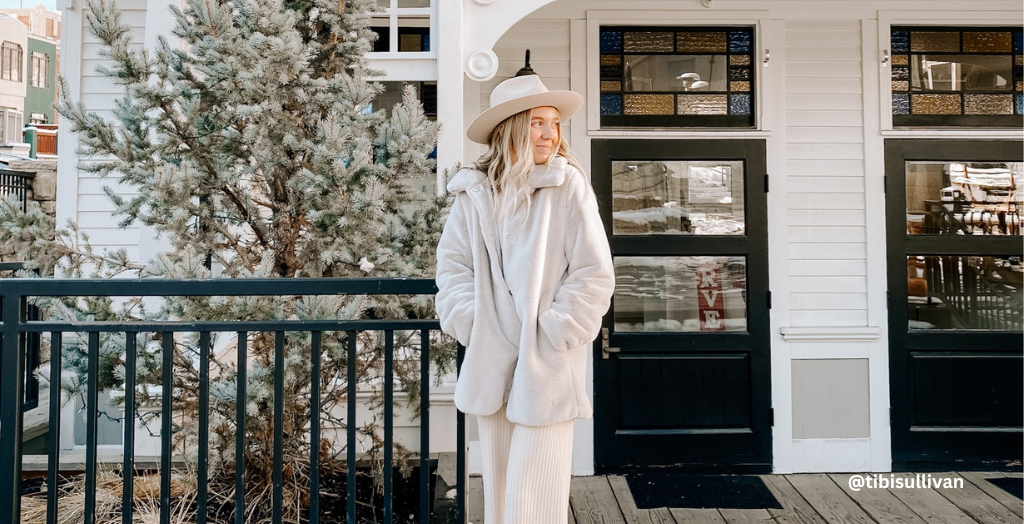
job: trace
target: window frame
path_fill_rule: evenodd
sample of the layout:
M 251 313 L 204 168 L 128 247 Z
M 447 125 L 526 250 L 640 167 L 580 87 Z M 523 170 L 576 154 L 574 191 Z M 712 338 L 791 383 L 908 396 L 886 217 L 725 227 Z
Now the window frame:
M 890 310 L 890 329 L 905 335 L 908 331 L 905 311 L 900 314 L 907 295 L 906 256 L 954 255 L 971 256 L 1022 256 L 1020 235 L 965 236 L 959 235 L 911 234 L 907 232 L 907 214 L 905 162 L 910 161 L 991 161 L 1024 162 L 1024 157 L 1020 152 L 1021 140 L 965 140 L 885 139 L 886 210 L 887 228 L 887 261 L 891 299 L 896 310 Z M 942 335 L 970 337 L 968 330 L 941 330 Z M 927 330 L 914 330 L 916 334 L 927 334 Z
M 710 95 L 726 96 L 727 113 L 723 115 L 701 115 L 676 113 L 665 115 L 628 115 L 624 114 L 608 115 L 600 114 L 602 129 L 648 129 L 655 128 L 690 129 L 704 129 L 725 128 L 737 130 L 750 129 L 754 127 L 757 105 L 754 94 L 760 82 L 760 70 L 756 66 L 756 49 L 754 45 L 757 28 L 752 25 L 720 25 L 710 26 L 674 25 L 658 26 L 646 25 L 640 26 L 610 23 L 601 25 L 601 32 L 609 30 L 625 33 L 647 28 L 653 31 L 678 34 L 696 32 L 713 32 L 751 31 L 751 49 L 749 53 L 731 53 L 727 48 L 724 52 L 684 53 L 674 51 L 670 53 L 634 53 L 623 50 L 616 53 L 606 53 L 599 50 L 601 56 L 608 55 L 623 57 L 639 55 L 684 57 L 689 56 L 722 56 L 728 59 L 735 55 L 751 56 L 749 67 L 752 76 L 746 80 L 751 88 L 745 92 L 733 92 L 729 86 L 733 82 L 729 77 L 732 64 L 725 62 L 725 82 L 727 86 L 725 90 L 706 92 Z M 672 95 L 673 105 L 678 112 L 679 96 L 686 93 L 682 91 L 626 91 L 625 86 L 626 79 L 624 79 L 619 91 L 611 92 L 601 91 L 601 96 L 614 95 L 624 98 L 630 95 Z M 746 115 L 731 114 L 731 95 L 744 95 L 750 98 L 750 113 Z
M 945 132 L 951 132 L 961 135 L 967 133 L 973 136 L 991 135 L 1004 136 L 1009 133 L 1013 136 L 1019 136 L 1020 125 L 971 126 L 952 124 L 935 125 L 931 124 L 894 126 L 892 108 L 891 69 L 891 32 L 893 26 L 899 26 L 970 28 L 991 28 L 1008 27 L 1007 20 L 1019 20 L 1019 11 L 978 10 L 974 11 L 878 11 L 877 46 L 879 72 L 878 76 L 880 129 L 885 136 L 913 135 L 918 136 L 940 136 Z
M 49 88 L 49 54 L 39 51 L 33 51 L 30 56 L 31 68 L 29 82 L 30 86 L 45 89 Z
M 366 54 L 366 58 L 371 60 L 380 59 L 437 59 L 438 55 L 438 2 L 443 0 L 430 0 L 430 6 L 422 8 L 402 8 L 398 7 L 399 0 L 390 0 L 390 7 L 382 8 L 380 12 L 373 13 L 372 18 L 389 18 L 389 34 L 388 51 L 384 52 L 371 51 Z M 400 17 L 415 17 L 421 17 L 426 16 L 429 21 L 429 51 L 411 52 L 405 52 L 399 51 L 400 46 L 398 30 Z
M 19 83 L 23 81 L 24 57 L 24 49 L 20 44 L 4 40 L 0 46 L 0 80 L 10 81 Z M 10 72 L 17 72 L 17 78 L 7 77 Z
M 665 11 L 661 18 L 652 18 L 650 13 L 634 11 L 587 11 L 586 47 L 587 111 L 588 130 L 592 136 L 619 135 L 636 135 L 655 130 L 660 136 L 667 133 L 688 135 L 708 133 L 715 134 L 737 134 L 745 136 L 767 129 L 765 105 L 767 86 L 772 82 L 771 78 L 775 73 L 771 67 L 757 67 L 757 63 L 767 65 L 771 37 L 767 34 L 770 17 L 769 11 L 742 11 L 726 12 L 686 11 Z M 600 37 L 601 25 L 672 27 L 689 30 L 709 29 L 743 26 L 751 27 L 753 31 L 752 67 L 758 72 L 750 92 L 753 109 L 753 121 L 750 127 L 731 127 L 685 126 L 659 127 L 655 126 L 601 127 L 600 98 Z

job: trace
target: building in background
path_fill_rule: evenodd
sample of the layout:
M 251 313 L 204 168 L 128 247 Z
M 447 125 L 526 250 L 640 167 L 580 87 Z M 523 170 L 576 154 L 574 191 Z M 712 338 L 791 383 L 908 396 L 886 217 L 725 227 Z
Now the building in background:
M 7 144 L 22 142 L 22 128 L 24 121 L 24 110 L 28 79 L 26 68 L 26 51 L 28 47 L 28 30 L 25 24 L 15 17 L 0 12 L 0 151 L 11 148 Z M 21 147 L 16 148 L 20 153 Z
M 618 285 L 606 323 L 608 339 L 594 344 L 588 378 L 596 417 L 576 423 L 575 474 L 661 468 L 714 472 L 906 471 L 932 468 L 1003 467 L 1023 458 L 1022 255 L 1020 221 L 1023 176 L 1024 46 L 1020 1 L 746 0 L 532 0 L 381 0 L 382 14 L 372 22 L 381 38 L 369 59 L 390 84 L 381 106 L 396 98 L 398 83 L 415 83 L 443 128 L 438 147 L 439 170 L 473 161 L 483 151 L 463 133 L 499 81 L 516 74 L 529 47 L 533 66 L 551 89 L 571 89 L 587 96 L 587 105 L 563 127 L 592 180 L 615 257 Z M 57 221 L 76 220 L 97 249 L 126 249 L 134 260 L 150 260 L 161 247 L 143 225 L 120 229 L 102 187 L 110 184 L 78 169 L 73 140 L 60 143 Z M 93 71 L 101 58 L 78 7 L 64 11 L 66 58 L 62 67 L 73 97 L 101 115 L 113 110 L 117 92 Z M 137 43 L 151 49 L 174 23 L 159 2 L 123 0 L 118 3 Z M 449 399 L 451 388 L 433 392 L 431 405 Z
M 20 124 L 15 125 L 12 120 L 11 130 L 0 142 L 33 142 L 27 153 L 34 157 L 38 154 L 56 156 L 56 127 L 58 115 L 54 108 L 57 97 L 57 73 L 59 69 L 61 14 L 50 11 L 41 4 L 33 8 L 17 9 L 0 9 L 0 14 L 21 23 L 26 36 L 20 50 L 22 65 L 20 69 L 22 100 L 18 108 L 20 115 Z M 5 45 L 3 58 L 14 55 L 14 47 Z M 21 126 L 33 126 L 26 137 L 21 137 Z M 0 31 L 1 35 L 12 35 L 16 33 L 12 25 L 12 32 Z M 1 101 L 0 106 L 14 107 Z M 10 76 L 4 68 L 4 79 Z M 13 92 L 14 86 L 9 86 Z

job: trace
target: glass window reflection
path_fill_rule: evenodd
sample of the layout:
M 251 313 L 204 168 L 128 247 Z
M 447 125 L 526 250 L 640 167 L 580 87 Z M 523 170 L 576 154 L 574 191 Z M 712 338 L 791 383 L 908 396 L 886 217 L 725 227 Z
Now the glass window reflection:
M 908 280 L 908 328 L 912 330 L 923 329 L 974 329 L 1019 332 L 1022 328 L 1022 281 L 1024 274 L 1020 257 L 976 256 L 907 256 Z
M 966 91 L 1009 92 L 1013 90 L 1012 55 L 912 55 L 911 80 L 910 86 L 912 91 Z
M 742 257 L 615 257 L 616 288 L 613 300 L 614 330 L 620 332 L 706 332 L 743 331 L 747 330 L 746 311 L 746 259 Z
M 612 166 L 612 203 L 613 235 L 653 235 L 657 234 L 678 235 L 744 235 L 744 166 L 742 161 L 613 161 Z
M 914 161 L 906 163 L 907 234 L 971 235 L 1021 235 L 1020 209 L 1024 203 L 1024 193 L 1020 188 L 1024 174 L 1024 163 L 941 162 Z
M 728 56 L 724 55 L 625 55 L 625 92 L 650 92 L 727 91 Z

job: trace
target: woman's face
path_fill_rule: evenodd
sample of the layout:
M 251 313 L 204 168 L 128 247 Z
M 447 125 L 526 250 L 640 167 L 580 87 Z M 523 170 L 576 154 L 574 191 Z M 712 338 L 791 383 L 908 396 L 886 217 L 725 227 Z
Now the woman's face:
M 559 112 L 553 107 L 546 106 L 533 108 L 531 114 L 530 136 L 535 164 L 543 164 L 554 154 L 559 141 L 560 125 Z

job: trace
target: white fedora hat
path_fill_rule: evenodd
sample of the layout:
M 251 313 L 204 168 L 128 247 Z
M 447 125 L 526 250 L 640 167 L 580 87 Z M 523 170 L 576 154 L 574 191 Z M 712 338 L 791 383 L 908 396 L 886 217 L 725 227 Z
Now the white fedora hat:
M 530 51 L 526 50 L 526 66 L 520 70 L 515 77 L 503 81 L 496 86 L 490 96 L 490 107 L 474 119 L 467 131 L 468 138 L 477 143 L 488 144 L 492 132 L 499 123 L 516 114 L 537 107 L 548 106 L 555 107 L 559 112 L 561 119 L 566 120 L 576 113 L 584 104 L 584 97 L 576 92 L 565 90 L 548 90 L 539 77 L 529 66 Z

